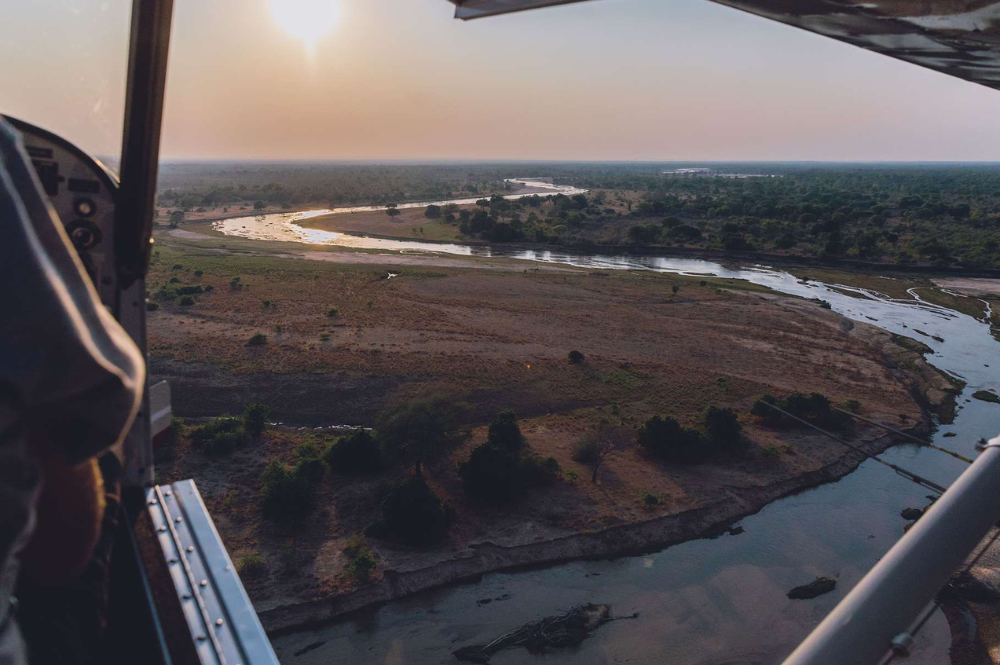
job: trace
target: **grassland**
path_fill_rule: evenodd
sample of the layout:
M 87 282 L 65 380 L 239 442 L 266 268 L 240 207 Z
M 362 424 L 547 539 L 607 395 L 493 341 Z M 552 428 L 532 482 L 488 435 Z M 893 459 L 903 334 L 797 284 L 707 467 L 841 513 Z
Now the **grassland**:
M 413 551 L 374 541 L 379 573 L 424 569 L 452 559 L 485 542 L 509 547 L 685 514 L 717 503 L 723 496 L 760 496 L 760 487 L 784 487 L 841 461 L 845 450 L 823 438 L 764 429 L 747 413 L 754 399 L 767 392 L 821 391 L 837 403 L 856 398 L 868 416 L 909 427 L 923 419 L 913 388 L 933 402 L 944 398 L 947 387 L 914 351 L 892 343 L 891 335 L 861 324 L 849 327 L 841 317 L 807 300 L 779 296 L 755 285 L 705 278 L 623 271 L 599 272 L 498 259 L 408 258 L 408 266 L 391 263 L 400 258 L 209 236 L 177 237 L 161 230 L 147 286 L 157 308 L 148 314 L 151 374 L 171 380 L 176 414 L 192 419 L 237 412 L 250 401 L 268 403 L 277 421 L 297 425 L 272 428 L 261 440 L 226 457 L 209 458 L 193 449 L 186 430 L 172 448 L 161 451 L 158 479 L 196 478 L 234 558 L 259 557 L 266 572 L 247 581 L 258 607 L 267 609 L 347 592 L 358 585 L 346 572 L 345 546 L 373 519 L 380 488 L 408 472 L 402 466 L 370 479 L 326 478 L 320 492 L 320 510 L 297 528 L 263 521 L 259 509 L 260 472 L 272 460 L 294 461 L 299 444 L 329 442 L 332 434 L 312 427 L 335 424 L 371 425 L 381 409 L 433 393 L 470 403 L 471 439 L 425 471 L 432 486 L 458 516 L 444 547 Z M 663 467 L 630 446 L 612 454 L 593 484 L 586 466 L 573 460 L 573 447 L 603 420 L 634 429 L 653 414 L 673 415 L 686 425 L 698 425 L 702 409 L 710 404 L 735 408 L 751 443 L 745 454 L 693 467 Z M 539 455 L 555 457 L 563 470 L 560 482 L 505 510 L 482 509 L 466 502 L 455 468 L 485 436 L 484 426 L 501 408 L 516 410 L 530 445 Z M 187 306 L 172 292 L 198 289 Z M 567 362 L 570 349 L 585 353 L 583 364 Z M 860 438 L 877 447 L 875 432 L 861 431 Z M 268 336 L 265 345 L 247 345 L 257 333 Z M 652 511 L 643 504 L 646 493 L 659 499 Z

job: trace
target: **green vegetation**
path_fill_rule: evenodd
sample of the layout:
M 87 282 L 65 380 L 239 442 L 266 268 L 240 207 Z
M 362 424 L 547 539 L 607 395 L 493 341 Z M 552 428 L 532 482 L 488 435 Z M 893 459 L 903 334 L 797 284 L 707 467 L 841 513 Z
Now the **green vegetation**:
M 291 468 L 277 460 L 271 462 L 265 469 L 261 476 L 262 494 L 261 504 L 265 517 L 274 520 L 296 522 L 307 516 L 315 509 L 317 488 L 326 471 L 326 464 L 321 458 L 310 456 L 302 456 L 297 464 Z
M 240 557 L 237 563 L 237 568 L 240 575 L 246 579 L 253 579 L 262 577 L 268 573 L 268 567 L 262 556 L 256 552 L 248 552 Z
M 359 429 L 337 439 L 326 450 L 323 456 L 333 472 L 348 475 L 359 475 L 376 473 L 382 469 L 383 465 L 382 453 L 377 442 L 368 430 Z
M 261 333 L 257 333 L 250 337 L 247 343 L 248 346 L 261 346 L 266 344 L 268 340 L 268 335 Z
M 515 414 L 509 410 L 502 410 L 490 426 L 487 441 L 474 449 L 468 461 L 460 464 L 459 470 L 466 493 L 475 499 L 502 502 L 517 499 L 525 490 L 535 487 L 551 485 L 562 474 L 556 459 L 532 456 L 518 425 Z
M 446 396 L 439 395 L 410 403 L 381 415 L 376 426 L 383 449 L 390 459 L 405 459 L 413 464 L 415 476 L 421 476 L 423 464 L 450 450 L 466 437 L 460 426 L 460 421 L 467 409 L 466 405 Z
M 577 350 L 573 350 L 568 353 L 568 360 L 572 363 L 577 364 L 582 363 L 585 358 L 584 354 Z
M 428 545 L 436 542 L 443 538 L 453 520 L 452 514 L 428 486 L 422 476 L 415 475 L 392 486 L 379 502 L 379 520 L 367 530 L 371 535 L 397 540 L 412 545 Z
M 819 393 L 804 394 L 795 393 L 780 399 L 768 394 L 756 401 L 750 413 L 760 418 L 764 425 L 775 428 L 795 428 L 804 426 L 796 418 L 823 429 L 849 434 L 853 432 L 854 424 L 853 419 L 847 414 L 833 409 L 828 397 Z M 771 407 L 776 406 L 794 418 L 790 417 Z
M 683 464 L 697 464 L 708 460 L 716 451 L 735 452 L 742 450 L 747 444 L 741 433 L 742 428 L 733 409 L 710 406 L 702 414 L 703 430 L 683 426 L 673 417 L 654 416 L 648 419 L 639 430 L 637 440 L 646 453 L 664 462 Z
M 247 432 L 242 418 L 231 416 L 223 416 L 214 419 L 207 423 L 196 428 L 192 431 L 191 438 L 194 446 L 208 455 L 220 455 L 229 453 L 236 448 L 242 446 L 247 440 Z
M 263 432 L 267 425 L 267 420 L 271 414 L 271 410 L 269 406 L 258 403 L 251 403 L 245 407 L 243 414 L 243 420 L 246 431 L 253 437 L 259 437 Z

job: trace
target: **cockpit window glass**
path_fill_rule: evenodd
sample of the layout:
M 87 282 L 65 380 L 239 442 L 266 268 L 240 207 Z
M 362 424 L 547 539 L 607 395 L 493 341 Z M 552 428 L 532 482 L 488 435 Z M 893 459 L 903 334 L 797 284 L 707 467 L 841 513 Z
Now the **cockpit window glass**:
M 29 2 L 7 3 L 3 10 L 3 34 L 0 45 L 0 113 L 16 117 L 57 133 L 103 161 L 116 172 L 121 143 L 131 4 L 126 0 L 33 0 Z

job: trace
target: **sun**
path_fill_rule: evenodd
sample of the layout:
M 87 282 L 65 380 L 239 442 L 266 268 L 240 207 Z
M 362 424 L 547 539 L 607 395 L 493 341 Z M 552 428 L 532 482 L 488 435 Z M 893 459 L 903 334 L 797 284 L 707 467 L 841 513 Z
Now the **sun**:
M 335 25 L 337 18 L 337 13 L 334 0 L 270 0 L 270 6 L 272 15 L 277 24 L 289 34 L 303 41 L 308 47 L 312 47 L 318 39 L 330 31 Z

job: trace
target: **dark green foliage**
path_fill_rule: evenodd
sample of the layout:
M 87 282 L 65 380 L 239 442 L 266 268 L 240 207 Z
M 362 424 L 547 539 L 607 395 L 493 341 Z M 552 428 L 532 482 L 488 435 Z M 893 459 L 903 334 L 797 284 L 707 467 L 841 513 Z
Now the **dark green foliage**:
M 183 270 L 183 265 L 181 264 L 176 264 L 172 266 L 172 270 Z
M 245 443 L 247 439 L 247 434 L 244 424 L 243 419 L 231 416 L 222 416 L 213 420 L 194 429 L 191 436 L 194 446 L 209 455 L 217 455 L 226 454 Z
M 177 287 L 175 292 L 179 295 L 188 295 L 201 294 L 204 290 L 202 286 L 198 285 L 189 285 L 187 286 Z
M 705 461 L 711 456 L 712 447 L 701 432 L 681 426 L 675 418 L 656 415 L 650 418 L 640 429 L 638 435 L 638 442 L 647 453 L 663 461 L 687 464 Z
M 578 364 L 582 362 L 585 358 L 584 354 L 577 350 L 573 350 L 568 353 L 568 359 L 571 363 Z
M 855 414 L 859 414 L 861 410 L 861 405 L 859 401 L 855 399 L 846 399 L 843 408 L 851 413 Z
M 488 444 L 509 452 L 520 452 L 526 445 L 526 441 L 520 430 L 515 413 L 508 408 L 500 411 L 494 421 L 489 425 L 487 441 Z
M 338 309 L 335 307 L 330 307 L 326 312 L 326 316 L 331 317 L 336 317 L 338 313 Z
M 169 283 L 174 284 L 180 283 L 182 281 L 177 277 L 175 276 L 170 278 Z
M 731 449 L 740 447 L 743 442 L 741 435 L 741 426 L 735 413 L 731 408 L 721 408 L 714 406 L 709 406 L 704 413 L 704 422 L 706 434 L 711 442 L 722 448 Z
M 642 499 L 643 503 L 647 510 L 651 510 L 660 503 L 659 498 L 655 495 L 648 492 L 643 495 Z
M 362 550 L 353 555 L 348 563 L 347 570 L 349 574 L 358 580 L 363 582 L 371 580 L 371 575 L 377 567 L 377 563 L 371 551 L 367 550 Z
M 278 520 L 297 521 L 311 513 L 316 508 L 316 493 L 318 482 L 321 477 L 317 474 L 315 462 L 323 464 L 322 460 L 302 460 L 292 469 L 278 461 L 274 461 L 266 467 L 261 476 L 262 488 L 262 508 L 266 518 Z
M 203 290 L 206 293 L 213 291 L 215 287 L 212 285 L 206 285 Z
M 550 485 L 559 477 L 560 469 L 557 461 L 553 458 L 543 458 L 532 456 L 521 433 L 513 411 L 503 409 L 490 426 L 487 442 L 475 448 L 468 461 L 460 464 L 459 469 L 466 492 L 474 498 L 487 501 L 509 501 L 515 499 L 527 488 Z
M 466 405 L 446 396 L 435 396 L 411 403 L 381 415 L 376 426 L 379 439 L 390 458 L 405 459 L 413 463 L 415 472 L 419 476 L 422 472 L 421 465 L 448 451 L 464 438 L 465 434 L 460 428 L 460 421 L 467 409 Z
M 433 219 L 440 218 L 441 216 L 441 207 L 434 205 L 428 205 L 425 211 L 425 217 Z
M 245 407 L 243 414 L 243 419 L 247 432 L 256 437 L 261 435 L 267 424 L 267 420 L 270 416 L 271 410 L 269 406 L 258 403 L 251 403 Z
M 261 333 L 257 333 L 250 338 L 247 343 L 248 346 L 258 346 L 265 345 L 268 339 L 266 334 Z
M 328 447 L 324 454 L 324 458 L 335 473 L 354 475 L 368 474 L 377 472 L 383 467 L 382 454 L 377 442 L 369 431 L 359 429 L 339 438 Z
M 439 541 L 446 533 L 452 520 L 450 513 L 420 476 L 413 476 L 408 479 L 393 486 L 382 499 L 379 505 L 379 520 L 368 530 L 372 535 L 401 541 L 411 545 L 426 545 Z
M 146 308 L 147 312 L 159 310 L 159 304 L 155 302 L 149 302 L 149 300 L 146 304 Z
M 466 493 L 474 498 L 487 501 L 510 501 L 518 496 L 522 487 L 520 476 L 521 462 L 520 455 L 491 446 L 486 443 L 474 449 L 468 461 L 460 465 L 459 469 Z
M 790 428 L 805 427 L 801 423 L 771 408 L 767 404 L 775 405 L 792 416 L 823 429 L 832 430 L 847 434 L 853 431 L 853 420 L 849 415 L 832 409 L 829 398 L 819 393 L 812 393 L 808 395 L 801 393 L 793 393 L 781 400 L 769 394 L 756 401 L 751 410 L 752 414 L 759 417 L 766 426 L 777 428 Z
M 194 299 L 190 296 L 183 296 L 178 303 L 182 306 L 191 306 L 195 304 Z
M 193 272 L 194 276 L 199 277 L 203 276 L 204 272 L 202 271 L 204 270 L 198 269 Z

